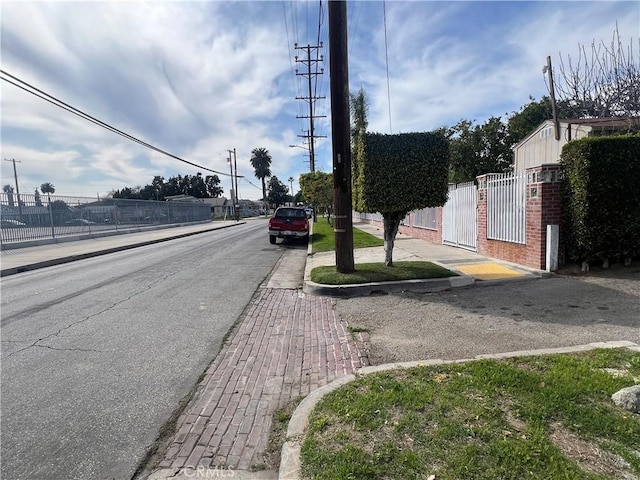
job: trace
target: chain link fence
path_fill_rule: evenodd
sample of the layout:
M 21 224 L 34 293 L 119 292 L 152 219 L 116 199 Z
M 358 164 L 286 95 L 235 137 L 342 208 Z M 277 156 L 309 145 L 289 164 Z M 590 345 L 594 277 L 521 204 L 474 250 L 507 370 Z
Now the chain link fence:
M 139 231 L 163 225 L 185 224 L 212 220 L 211 205 L 198 202 L 134 200 L 128 199 L 101 199 L 82 197 L 71 197 L 48 195 L 22 194 L 18 197 L 15 193 L 0 193 L 0 241 L 3 246 L 13 243 L 34 240 L 57 238 L 115 231 L 122 233 Z

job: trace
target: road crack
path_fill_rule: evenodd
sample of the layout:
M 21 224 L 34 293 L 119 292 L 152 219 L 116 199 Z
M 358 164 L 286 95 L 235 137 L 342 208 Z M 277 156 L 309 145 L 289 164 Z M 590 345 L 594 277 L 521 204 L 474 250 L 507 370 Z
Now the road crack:
M 60 328 L 57 332 L 42 337 L 35 341 L 30 345 L 2 357 L 0 358 L 5 359 L 35 347 L 47 348 L 53 350 L 64 351 L 105 352 L 99 350 L 75 348 L 58 348 L 47 345 L 39 344 L 42 342 L 52 338 L 57 337 L 63 332 L 71 328 L 86 322 L 94 318 L 118 307 L 139 295 L 149 290 L 157 284 L 165 280 L 176 273 L 175 272 L 163 276 L 150 283 L 136 292 L 129 295 L 129 296 L 118 301 L 100 311 Z

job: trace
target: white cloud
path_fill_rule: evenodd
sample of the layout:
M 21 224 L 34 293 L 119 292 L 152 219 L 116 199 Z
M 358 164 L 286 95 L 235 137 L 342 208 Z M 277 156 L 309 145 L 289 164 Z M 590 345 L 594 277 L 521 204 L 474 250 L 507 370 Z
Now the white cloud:
M 236 148 L 239 173 L 247 178 L 238 185 L 244 198 L 261 197 L 249 160 L 253 148 L 266 147 L 273 157 L 272 172 L 288 186 L 288 178 L 309 170 L 305 151 L 288 145 L 300 145 L 309 120 L 294 117 L 308 115 L 308 105 L 294 97 L 307 95 L 305 78 L 295 75 L 292 68 L 305 68 L 288 57 L 302 52 L 293 50 L 293 42 L 316 44 L 318 2 L 185 1 L 131 2 L 44 2 L 2 2 L 2 68 L 90 114 L 142 140 L 209 169 L 228 173 L 227 149 Z M 640 6 L 634 2 L 417 2 L 387 1 L 386 16 L 393 131 L 425 130 L 453 124 L 462 118 L 481 120 L 516 110 L 527 102 L 530 94 L 538 98 L 547 92 L 541 70 L 547 55 L 574 54 L 578 43 L 590 44 L 593 39 L 609 41 L 617 21 L 622 38 L 638 37 Z M 21 190 L 52 181 L 60 194 L 103 194 L 113 189 L 150 183 L 154 175 L 194 174 L 200 170 L 131 142 L 2 82 L 2 157 L 19 159 Z M 364 86 L 371 101 L 369 129 L 386 132 L 389 128 L 382 2 L 349 2 L 349 72 L 352 89 Z M 317 95 L 328 98 L 316 101 L 316 114 L 328 116 L 316 121 L 317 134 L 330 136 L 329 65 L 325 62 L 325 74 L 319 77 Z M 330 137 L 316 142 L 316 168 L 331 171 Z M 320 53 L 328 58 L 326 1 Z M 14 183 L 10 162 L 2 162 L 2 184 Z M 228 194 L 228 177 L 221 176 L 222 186 Z

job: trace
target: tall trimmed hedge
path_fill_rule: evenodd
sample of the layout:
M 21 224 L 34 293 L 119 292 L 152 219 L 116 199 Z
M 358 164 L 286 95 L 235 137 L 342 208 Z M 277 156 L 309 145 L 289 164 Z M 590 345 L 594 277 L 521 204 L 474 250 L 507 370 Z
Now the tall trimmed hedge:
M 640 257 L 640 134 L 619 136 L 586 138 L 570 142 L 563 147 L 560 161 L 564 168 L 565 179 L 563 186 L 563 229 L 568 258 L 573 261 L 604 259 L 623 259 Z
M 366 133 L 361 140 L 356 142 L 353 163 L 353 183 L 354 205 L 357 211 L 373 213 L 402 212 L 407 213 L 413 210 L 444 205 L 447 200 L 449 160 L 449 142 L 442 134 L 435 132 L 391 134 Z

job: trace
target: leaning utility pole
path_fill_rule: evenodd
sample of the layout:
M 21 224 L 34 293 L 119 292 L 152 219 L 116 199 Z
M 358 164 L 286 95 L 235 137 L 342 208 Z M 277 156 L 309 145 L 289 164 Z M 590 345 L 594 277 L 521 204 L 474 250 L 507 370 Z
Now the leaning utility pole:
M 547 65 L 543 69 L 543 73 L 548 73 L 548 77 L 550 89 L 550 96 L 552 108 L 552 113 L 554 125 L 554 132 L 556 140 L 560 140 L 560 131 L 555 94 L 554 82 L 551 61 L 551 57 L 547 55 Z
M 19 187 L 16 166 L 16 161 L 15 159 L 5 159 L 5 161 L 9 161 L 13 163 L 14 176 L 16 188 L 17 201 L 20 221 L 22 221 L 22 207 L 20 197 Z M 21 161 L 17 161 L 19 163 L 21 163 Z
M 336 269 L 339 273 L 352 273 L 355 269 L 354 263 L 351 182 L 350 114 L 349 103 L 348 51 L 347 44 L 347 5 L 346 0 L 328 2 L 331 109 L 334 197 L 334 229 L 335 235 Z
M 323 56 L 318 57 L 318 50 L 323 47 L 323 44 L 312 46 L 308 44 L 306 47 L 299 47 L 296 42 L 295 49 L 306 50 L 307 56 L 306 60 L 295 57 L 295 62 L 307 64 L 307 72 L 300 73 L 296 68 L 296 75 L 307 77 L 308 83 L 308 96 L 296 97 L 296 99 L 306 100 L 309 104 L 309 116 L 298 116 L 295 118 L 309 118 L 310 124 L 309 135 L 297 135 L 300 137 L 307 138 L 309 142 L 310 152 L 310 171 L 315 172 L 315 154 L 314 139 L 327 137 L 315 135 L 314 124 L 314 118 L 321 118 L 326 116 L 320 116 L 314 115 L 314 104 L 316 99 L 323 99 L 326 97 L 318 97 L 314 96 L 312 86 L 312 78 L 316 76 L 324 73 L 324 69 L 318 70 L 318 63 L 323 61 Z M 312 58 L 312 50 L 315 54 L 315 58 Z

